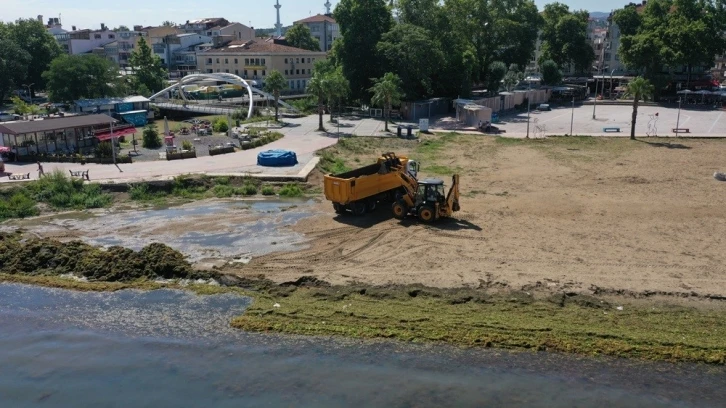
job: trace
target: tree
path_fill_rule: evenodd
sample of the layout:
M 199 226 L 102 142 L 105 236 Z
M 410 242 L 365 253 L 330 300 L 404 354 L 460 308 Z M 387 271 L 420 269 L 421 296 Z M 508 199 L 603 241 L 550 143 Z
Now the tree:
M 143 132 L 142 147 L 150 149 L 157 149 L 162 146 L 162 142 L 158 131 L 156 127 L 150 124 L 145 126 Z
M 438 0 L 397 0 L 396 5 L 401 23 L 405 23 L 417 26 L 432 31 L 436 30 L 437 19 L 440 6 Z
M 332 106 L 338 101 L 347 96 L 350 91 L 349 82 L 344 76 L 341 68 L 337 67 L 334 71 L 329 72 L 325 74 L 325 92 L 330 112 L 330 118 L 332 122 L 333 110 Z
M 307 92 L 312 95 L 317 99 L 319 120 L 319 124 L 318 131 L 325 131 L 323 124 L 324 101 L 326 96 L 327 84 L 326 85 L 327 80 L 325 72 L 314 72 L 313 77 L 308 81 Z
M 562 73 L 558 65 L 554 61 L 550 60 L 543 60 L 540 65 L 540 71 L 541 69 L 543 83 L 546 85 L 555 85 L 559 84 L 562 80 Z
M 596 57 L 587 37 L 587 30 L 589 15 L 587 11 L 582 10 L 570 13 L 569 6 L 556 2 L 545 5 L 543 16 L 544 22 L 542 34 L 542 59 L 554 61 L 558 66 L 573 65 L 576 71 L 588 73 L 592 63 Z
M 3 34 L 3 24 L 0 22 L 0 101 L 3 101 L 10 92 L 20 87 L 26 79 L 31 61 L 31 56 L 15 42 Z
M 0 30 L 0 36 L 6 36 L 30 56 L 30 61 L 27 65 L 27 74 L 25 80 L 29 83 L 34 83 L 33 91 L 47 88 L 43 74 L 47 70 L 54 59 L 62 54 L 62 51 L 59 44 L 56 40 L 47 30 L 43 23 L 35 19 L 20 19 L 15 22 L 7 24 L 6 30 Z M 4 35 L 1 33 L 5 31 Z
M 633 108 L 631 122 L 631 140 L 635 140 L 635 129 L 637 117 L 638 106 L 641 99 L 645 100 L 653 95 L 654 89 L 653 85 L 646 79 L 642 77 L 637 77 L 627 85 L 626 96 L 633 96 Z
M 384 0 L 341 0 L 335 8 L 334 16 L 340 27 L 342 38 L 338 39 L 340 43 L 336 49 L 336 57 L 342 66 L 345 77 L 349 80 L 353 99 L 367 100 L 369 96 L 365 91 L 371 84 L 371 78 L 380 77 L 386 70 L 385 64 L 379 63 L 380 57 L 376 50 L 376 46 L 382 37 L 384 33 L 388 32 L 393 24 L 393 20 L 389 8 Z
M 371 100 L 374 105 L 382 106 L 384 110 L 385 124 L 385 131 L 389 132 L 388 125 L 389 117 L 392 106 L 401 104 L 401 99 L 404 95 L 401 89 L 402 83 L 399 77 L 395 73 L 387 72 L 382 78 L 374 79 L 374 85 L 368 90 L 374 94 Z
M 312 36 L 310 29 L 305 24 L 294 24 L 285 34 L 285 39 L 290 46 L 311 51 L 320 51 L 320 42 Z
M 505 63 L 501 61 L 493 61 L 489 66 L 487 77 L 487 88 L 490 94 L 494 95 L 498 94 L 499 88 L 501 87 L 501 83 L 508 71 L 508 69 Z
M 23 100 L 17 96 L 13 96 L 11 99 L 13 106 L 13 111 L 18 115 L 24 116 L 31 113 L 31 109 L 30 105 Z
M 121 25 L 111 30 L 116 32 L 121 31 L 132 31 L 127 27 L 129 26 Z
M 281 73 L 277 70 L 272 70 L 265 80 L 264 90 L 268 92 L 273 94 L 275 101 L 275 121 L 278 121 L 278 113 L 280 93 L 283 90 L 287 88 L 287 81 Z
M 439 63 L 444 59 L 440 44 L 432 38 L 431 34 L 424 28 L 405 23 L 394 25 L 388 33 L 384 34 L 377 46 L 377 51 L 387 59 L 388 66 L 401 78 L 405 94 L 410 98 L 415 99 L 427 97 L 433 93 L 432 80 L 433 75 L 439 68 Z
M 515 86 L 523 79 L 523 74 L 519 71 L 519 67 L 515 64 L 511 64 L 508 71 L 505 76 L 503 80 L 503 84 L 505 88 L 508 92 L 512 91 Z
M 71 102 L 85 98 L 98 98 L 119 95 L 120 91 L 118 73 L 118 67 L 107 59 L 94 55 L 63 55 L 53 60 L 48 70 L 43 75 L 51 101 L 58 102 Z
M 162 23 L 163 28 L 164 27 L 175 27 L 176 25 L 176 23 L 169 20 L 167 20 Z
M 130 64 L 134 71 L 136 88 L 141 85 L 152 91 L 159 91 L 163 89 L 165 81 L 167 77 L 167 72 L 163 66 L 160 58 L 154 54 L 145 39 L 141 37 L 138 42 L 138 46 L 132 53 L 130 59 Z

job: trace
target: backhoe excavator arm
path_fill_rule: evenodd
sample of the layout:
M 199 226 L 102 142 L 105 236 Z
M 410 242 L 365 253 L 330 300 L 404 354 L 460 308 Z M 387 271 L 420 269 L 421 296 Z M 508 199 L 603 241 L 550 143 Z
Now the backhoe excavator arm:
M 418 189 L 418 184 L 416 180 L 412 177 L 408 175 L 405 171 L 400 171 L 399 175 L 403 182 L 402 184 L 407 194 L 403 198 L 409 208 L 414 206 L 416 198 L 416 193 Z
M 446 202 L 447 207 L 447 211 L 449 215 L 453 212 L 460 211 L 459 200 L 460 193 L 459 188 L 459 174 L 452 175 L 452 185 L 447 195 Z

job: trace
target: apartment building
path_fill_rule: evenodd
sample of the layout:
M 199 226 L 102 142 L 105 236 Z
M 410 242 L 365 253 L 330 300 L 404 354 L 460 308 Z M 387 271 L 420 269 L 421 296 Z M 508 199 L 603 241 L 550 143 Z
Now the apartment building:
M 153 44 L 153 51 L 161 60 L 169 72 L 177 72 L 179 76 L 184 76 L 189 72 L 193 72 L 197 70 L 197 52 L 200 46 L 212 47 L 212 38 L 207 36 L 195 33 L 185 33 L 181 34 L 175 34 L 166 36 L 159 42 Z
M 244 78 L 255 82 L 257 86 L 263 86 L 266 77 L 273 70 L 279 71 L 288 81 L 289 91 L 294 92 L 304 92 L 311 77 L 315 61 L 326 58 L 326 52 L 314 52 L 275 43 L 272 39 L 258 39 L 247 41 L 234 41 L 220 47 L 216 47 L 197 54 L 197 60 L 200 71 L 204 73 L 232 73 Z
M 229 21 L 223 18 L 200 18 L 202 19 L 187 20 L 186 23 L 181 26 L 181 29 L 186 33 L 196 33 L 202 35 L 207 35 L 211 36 L 211 33 L 209 33 L 213 28 L 218 27 L 223 27 L 229 25 Z
M 317 15 L 293 22 L 296 24 L 301 24 L 306 26 L 310 29 L 312 36 L 318 40 L 320 44 L 320 50 L 325 51 L 330 51 L 335 40 L 341 36 L 339 26 L 336 21 L 332 16 L 328 15 L 317 14 Z

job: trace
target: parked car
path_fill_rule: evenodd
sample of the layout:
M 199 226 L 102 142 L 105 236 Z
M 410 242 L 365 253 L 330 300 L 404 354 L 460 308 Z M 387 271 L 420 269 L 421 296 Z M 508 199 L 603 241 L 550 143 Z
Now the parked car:
M 537 108 L 537 110 L 542 111 L 551 111 L 551 108 L 549 104 L 540 104 Z

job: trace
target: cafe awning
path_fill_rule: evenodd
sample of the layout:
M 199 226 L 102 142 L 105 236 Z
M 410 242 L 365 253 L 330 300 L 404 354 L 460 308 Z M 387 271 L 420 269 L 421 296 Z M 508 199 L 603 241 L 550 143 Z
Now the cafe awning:
M 95 136 L 99 141 L 105 141 L 127 135 L 136 133 L 137 129 L 135 127 L 123 128 L 125 129 L 116 130 L 112 133 L 108 132 L 96 133 Z

